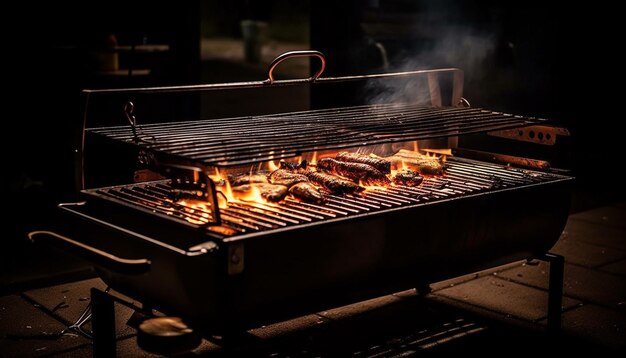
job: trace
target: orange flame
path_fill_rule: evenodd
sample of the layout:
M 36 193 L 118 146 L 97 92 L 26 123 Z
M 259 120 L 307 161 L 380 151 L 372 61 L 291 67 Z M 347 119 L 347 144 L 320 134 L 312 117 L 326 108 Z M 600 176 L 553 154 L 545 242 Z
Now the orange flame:
M 182 200 L 177 202 L 177 204 L 182 206 L 185 208 L 183 210 L 191 214 L 196 214 L 202 218 L 197 218 L 187 217 L 185 218 L 188 222 L 199 225 L 207 223 L 211 218 L 212 210 L 209 203 L 204 201 L 196 200 Z
M 269 161 L 268 164 L 268 169 L 272 172 L 278 169 L 279 169 L 279 165 L 276 164 L 275 161 Z
M 250 190 L 245 192 L 235 192 L 233 193 L 236 199 L 240 201 L 249 202 L 265 203 L 265 199 L 261 196 L 261 192 L 259 188 L 253 184 L 250 184 Z

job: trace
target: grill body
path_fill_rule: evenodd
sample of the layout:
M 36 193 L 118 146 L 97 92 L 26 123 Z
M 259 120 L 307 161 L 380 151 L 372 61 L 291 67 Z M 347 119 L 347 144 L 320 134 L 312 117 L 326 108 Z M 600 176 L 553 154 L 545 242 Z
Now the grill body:
M 169 187 L 165 182 L 130 184 L 133 175 L 113 174 L 115 167 L 136 165 L 137 157 L 143 158 L 142 164 L 171 164 L 192 165 L 199 170 L 261 164 L 269 160 L 294 158 L 315 151 L 336 151 L 368 145 L 388 146 L 414 140 L 446 140 L 449 145 L 457 143 L 457 136 L 541 124 L 542 120 L 476 109 L 455 108 L 462 95 L 462 71 L 453 69 L 335 78 L 319 78 L 324 66 L 312 79 L 274 81 L 270 73 L 268 81 L 244 83 L 118 90 L 87 90 L 85 118 L 98 112 L 96 97 L 114 96 L 112 102 L 146 94 L 279 87 L 381 79 L 387 76 L 402 80 L 415 75 L 425 80 L 432 106 L 387 104 L 223 119 L 137 125 L 131 106 L 124 107 L 131 126 L 83 126 L 81 146 L 77 150 L 77 178 L 85 201 L 60 205 L 58 234 L 42 235 L 92 261 L 103 280 L 115 290 L 171 315 L 179 315 L 198 326 L 214 331 L 254 325 L 414 287 L 544 253 L 557 241 L 567 219 L 573 178 L 462 158 L 450 158 L 445 178 L 426 178 L 418 188 L 396 188 L 343 196 L 328 196 L 329 201 L 318 209 L 286 200 L 269 209 L 241 203 L 220 211 L 221 224 L 237 229 L 235 234 L 226 235 L 188 220 L 190 215 L 164 199 Z M 450 107 L 441 108 L 442 98 L 438 78 L 441 74 L 453 79 Z
M 396 209 L 387 209 L 374 213 L 275 230 L 268 234 L 220 240 L 194 230 L 178 230 L 147 215 L 133 215 L 131 221 L 123 212 L 92 203 L 62 206 L 62 211 L 72 217 L 72 229 L 61 230 L 68 235 L 120 257 L 149 259 L 151 263 L 150 271 L 139 275 L 123 273 L 104 265 L 98 268 L 102 279 L 113 288 L 141 301 L 148 302 L 165 311 L 188 317 L 198 324 L 218 329 L 230 324 L 249 325 L 305 312 L 310 312 L 374 296 L 410 288 L 520 259 L 528 258 L 546 251 L 556 242 L 566 223 L 572 179 L 563 178 L 551 182 L 481 193 Z M 218 243 L 204 254 L 194 255 L 192 248 L 208 241 Z M 102 219 L 117 228 L 129 229 L 152 240 L 147 240 L 101 224 Z M 233 254 L 238 256 L 238 262 L 233 262 Z

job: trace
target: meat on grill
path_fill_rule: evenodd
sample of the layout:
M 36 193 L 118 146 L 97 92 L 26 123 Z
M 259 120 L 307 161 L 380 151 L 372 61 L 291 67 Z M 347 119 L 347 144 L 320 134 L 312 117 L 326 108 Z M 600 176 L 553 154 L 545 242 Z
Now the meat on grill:
M 392 156 L 384 158 L 390 162 L 393 169 L 401 169 L 405 167 L 421 174 L 436 175 L 440 175 L 444 173 L 443 165 L 440 158 L 427 156 L 417 152 L 405 150 L 401 150 Z
M 308 179 L 305 175 L 291 172 L 285 169 L 277 169 L 270 174 L 269 179 L 270 183 L 280 185 L 284 185 L 288 187 L 288 188 L 298 183 L 308 181 Z
M 258 174 L 245 174 L 247 175 L 242 175 L 232 178 L 231 178 L 230 182 L 232 186 L 239 186 L 247 184 L 266 183 L 268 183 L 268 179 L 266 175 Z
M 391 174 L 391 164 L 389 161 L 382 158 L 375 158 L 368 155 L 361 154 L 348 152 L 339 152 L 335 157 L 338 161 L 359 163 L 369 165 L 380 171 L 381 173 L 386 174 Z
M 295 184 L 289 188 L 289 193 L 298 198 L 307 202 L 317 203 L 318 204 L 323 202 L 324 198 L 317 188 L 309 182 L 299 182 Z
M 393 183 L 399 185 L 410 186 L 408 187 L 418 186 L 422 183 L 423 179 L 417 172 L 407 169 L 401 169 L 394 175 L 393 179 Z
M 232 187 L 232 191 L 235 193 L 247 193 L 251 191 L 253 186 L 257 188 L 260 192 L 261 196 L 267 200 L 276 202 L 281 200 L 287 195 L 288 189 L 285 185 L 277 185 L 265 183 L 256 183 L 254 184 L 246 184 Z
M 285 169 L 293 171 L 296 171 L 306 169 L 307 165 L 308 164 L 306 160 L 302 160 L 300 163 L 294 162 L 288 162 L 284 160 L 281 160 L 279 164 L 280 169 Z
M 350 162 L 344 162 L 329 158 L 324 158 L 317 161 L 317 168 L 330 172 L 332 172 L 355 181 L 361 181 L 366 184 L 388 185 L 391 181 L 382 172 L 371 166 L 366 164 Z
M 322 186 L 330 191 L 334 193 L 351 193 L 364 190 L 364 189 L 355 183 L 351 181 L 343 179 L 334 175 L 329 174 L 321 172 L 317 172 L 309 170 L 307 170 L 304 174 L 312 181 Z

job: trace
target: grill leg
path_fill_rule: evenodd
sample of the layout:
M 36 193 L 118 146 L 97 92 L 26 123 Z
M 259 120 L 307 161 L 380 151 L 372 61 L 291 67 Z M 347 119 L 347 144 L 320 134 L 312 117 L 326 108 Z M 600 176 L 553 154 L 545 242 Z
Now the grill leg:
M 555 335 L 559 333 L 561 329 L 562 295 L 563 297 L 564 269 L 564 257 L 560 255 L 549 253 L 545 253 L 540 259 L 549 263 L 550 266 L 549 271 L 548 303 L 547 322 L 547 330 L 550 335 Z
M 116 355 L 115 317 L 114 300 L 108 293 L 103 292 L 96 288 L 91 288 L 92 317 L 93 345 L 93 355 L 95 358 L 104 357 L 115 357 Z

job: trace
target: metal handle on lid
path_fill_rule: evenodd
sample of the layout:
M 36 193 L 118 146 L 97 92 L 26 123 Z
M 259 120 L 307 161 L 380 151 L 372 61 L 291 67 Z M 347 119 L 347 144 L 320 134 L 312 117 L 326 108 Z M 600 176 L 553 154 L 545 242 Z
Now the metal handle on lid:
M 317 80 L 323 72 L 325 68 L 326 62 L 325 56 L 321 52 L 312 50 L 304 50 L 302 51 L 292 51 L 284 53 L 275 58 L 270 65 L 268 73 L 268 78 L 265 82 L 272 84 L 275 80 L 273 74 L 274 69 L 283 61 L 289 58 L 308 57 L 316 57 L 320 59 L 320 67 L 316 73 L 312 77 L 308 79 L 311 83 Z

